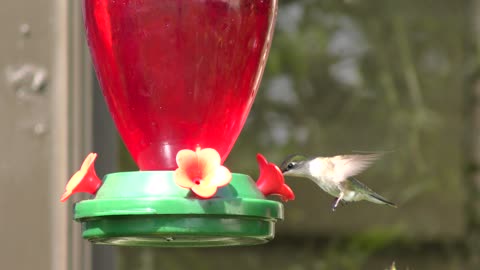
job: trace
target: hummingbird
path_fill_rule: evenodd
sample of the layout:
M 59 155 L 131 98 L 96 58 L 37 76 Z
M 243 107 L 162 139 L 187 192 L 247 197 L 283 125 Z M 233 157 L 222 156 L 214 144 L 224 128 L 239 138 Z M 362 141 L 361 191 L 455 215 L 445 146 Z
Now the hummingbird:
M 375 153 L 373 154 L 363 154 L 341 155 L 330 157 L 321 157 L 307 158 L 304 156 L 296 154 L 288 156 L 285 161 L 281 164 L 280 169 L 284 176 L 290 176 L 308 178 L 317 184 L 322 190 L 335 197 L 332 206 L 332 211 L 335 211 L 339 204 L 348 202 L 366 200 L 378 204 L 388 205 L 396 208 L 396 205 L 373 191 L 364 184 L 353 177 L 366 169 L 375 161 L 380 158 L 382 154 Z

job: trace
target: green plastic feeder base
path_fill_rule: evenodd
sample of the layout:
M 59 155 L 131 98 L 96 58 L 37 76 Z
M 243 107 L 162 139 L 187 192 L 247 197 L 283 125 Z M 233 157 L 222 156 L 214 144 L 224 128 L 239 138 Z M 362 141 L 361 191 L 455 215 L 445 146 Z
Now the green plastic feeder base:
M 279 202 L 265 199 L 249 176 L 241 174 L 234 174 L 231 183 L 227 186 L 219 189 L 214 197 L 209 199 L 200 199 L 188 190 L 180 187 L 175 184 L 172 171 L 142 171 L 140 172 L 126 172 L 109 174 L 104 177 L 103 184 L 98 191 L 95 199 L 82 201 L 76 204 L 74 219 L 82 223 L 82 236 L 92 242 L 100 244 L 131 246 L 192 247 L 251 245 L 265 243 L 274 238 L 275 221 L 283 219 L 283 205 Z

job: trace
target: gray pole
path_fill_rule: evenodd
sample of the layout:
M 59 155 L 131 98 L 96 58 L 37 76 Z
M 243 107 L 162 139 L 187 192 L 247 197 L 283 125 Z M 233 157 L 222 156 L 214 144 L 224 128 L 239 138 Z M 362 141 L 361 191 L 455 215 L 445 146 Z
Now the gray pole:
M 118 136 L 114 124 L 106 106 L 104 99 L 96 79 L 94 83 L 93 104 L 93 151 L 99 154 L 96 164 L 96 170 L 99 177 L 118 170 Z M 116 269 L 115 250 L 114 246 L 93 245 L 92 254 L 92 270 L 110 270 Z

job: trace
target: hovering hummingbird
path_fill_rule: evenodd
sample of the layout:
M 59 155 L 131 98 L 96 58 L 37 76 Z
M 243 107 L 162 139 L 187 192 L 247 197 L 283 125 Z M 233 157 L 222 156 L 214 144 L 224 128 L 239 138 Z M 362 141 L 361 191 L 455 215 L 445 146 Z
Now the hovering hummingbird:
M 379 204 L 385 204 L 396 208 L 396 205 L 373 191 L 365 185 L 353 177 L 363 171 L 382 155 L 375 152 L 375 154 L 339 155 L 331 157 L 319 157 L 309 158 L 299 155 L 291 155 L 281 164 L 280 169 L 285 176 L 289 176 L 309 178 L 313 181 L 322 189 L 326 192 L 335 197 L 332 207 L 332 211 L 335 211 L 339 203 L 365 200 Z

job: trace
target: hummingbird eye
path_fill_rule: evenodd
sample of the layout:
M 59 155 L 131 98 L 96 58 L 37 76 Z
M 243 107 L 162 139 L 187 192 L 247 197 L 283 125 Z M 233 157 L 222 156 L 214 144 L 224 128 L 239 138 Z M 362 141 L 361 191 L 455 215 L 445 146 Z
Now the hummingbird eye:
M 294 162 L 290 163 L 287 165 L 287 169 L 291 169 L 296 165 L 293 163 Z

